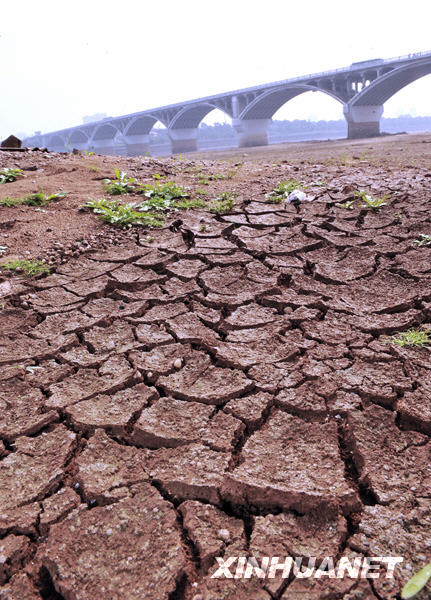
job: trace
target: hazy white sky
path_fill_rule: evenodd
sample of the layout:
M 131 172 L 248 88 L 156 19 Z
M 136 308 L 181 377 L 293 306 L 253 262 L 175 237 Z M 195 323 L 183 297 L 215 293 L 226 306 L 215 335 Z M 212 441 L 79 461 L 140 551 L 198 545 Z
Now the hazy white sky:
M 412 0 L 405 2 L 390 0 L 267 0 L 254 3 L 250 0 L 146 0 L 74 0 L 68 3 L 57 0 L 21 0 L 13 9 L 11 18 L 2 18 L 0 24 L 0 69 L 2 84 L 0 99 L 0 139 L 13 132 L 50 131 L 82 123 L 82 116 L 101 112 L 115 116 L 248 86 L 344 66 L 356 61 L 380 57 L 385 58 L 414 52 L 431 50 L 431 0 Z M 431 75 L 408 86 L 385 104 L 385 116 L 395 116 L 400 114 L 431 115 Z M 341 118 L 341 105 L 324 94 L 307 93 L 286 104 L 274 117 L 323 119 Z M 216 113 L 210 113 L 205 122 L 222 119 Z M 1 1 L 3 15 L 8 0 Z

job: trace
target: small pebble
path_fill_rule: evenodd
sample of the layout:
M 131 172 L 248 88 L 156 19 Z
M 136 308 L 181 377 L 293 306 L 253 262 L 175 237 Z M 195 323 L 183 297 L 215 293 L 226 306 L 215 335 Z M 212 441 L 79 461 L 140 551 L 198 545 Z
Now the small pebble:
M 174 363 L 174 367 L 177 369 L 180 369 L 182 366 L 182 360 L 178 358 L 179 359 L 176 359 Z
M 220 529 L 218 532 L 218 537 L 224 541 L 227 542 L 230 540 L 230 534 L 228 530 L 226 529 Z

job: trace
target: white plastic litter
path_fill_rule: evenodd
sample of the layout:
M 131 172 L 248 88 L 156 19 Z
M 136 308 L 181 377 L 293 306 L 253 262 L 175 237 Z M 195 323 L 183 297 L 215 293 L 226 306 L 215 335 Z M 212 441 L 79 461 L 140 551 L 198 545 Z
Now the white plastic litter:
M 308 201 L 309 200 L 305 192 L 302 191 L 298 189 L 296 189 L 291 192 L 288 197 L 286 201 L 286 202 L 290 203 L 295 201 L 300 202 Z

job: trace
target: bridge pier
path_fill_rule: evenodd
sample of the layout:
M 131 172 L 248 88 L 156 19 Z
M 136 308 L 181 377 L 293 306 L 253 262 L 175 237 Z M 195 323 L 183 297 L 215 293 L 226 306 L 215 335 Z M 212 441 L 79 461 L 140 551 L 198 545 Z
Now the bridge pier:
M 176 154 L 186 152 L 193 152 L 197 151 L 197 128 L 180 128 L 178 129 L 167 129 L 168 134 L 171 141 L 171 150 L 172 154 Z
M 150 134 L 141 134 L 139 135 L 132 135 L 124 136 L 124 140 L 126 145 L 126 150 L 127 156 L 135 156 L 144 155 L 149 152 Z
M 237 133 L 238 137 L 238 147 L 247 147 L 268 145 L 268 129 L 271 119 L 233 119 L 232 124 L 233 127 Z
M 380 119 L 383 113 L 383 105 L 352 106 L 347 104 L 342 108 L 348 125 L 348 139 L 371 137 L 379 136 L 380 132 Z

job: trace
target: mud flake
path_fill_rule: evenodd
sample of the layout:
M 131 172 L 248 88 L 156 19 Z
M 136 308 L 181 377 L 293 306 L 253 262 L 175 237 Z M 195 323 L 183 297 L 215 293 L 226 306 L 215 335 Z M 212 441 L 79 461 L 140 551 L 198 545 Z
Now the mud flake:
M 145 465 L 145 456 L 142 450 L 131 447 L 121 445 L 110 439 L 102 429 L 97 429 L 89 441 L 85 449 L 79 456 L 76 461 L 77 470 L 76 479 L 79 484 L 85 499 L 89 501 L 95 501 L 100 505 L 129 495 L 128 487 L 134 484 L 148 481 L 148 475 Z
M 146 484 L 136 487 L 134 495 L 111 506 L 97 507 L 91 510 L 75 511 L 60 523 L 52 526 L 47 544 L 43 551 L 42 562 L 49 572 L 56 588 L 62 596 L 75 600 L 98 600 L 102 597 L 118 600 L 152 600 L 156 597 L 162 600 L 167 600 L 173 592 L 186 567 L 186 557 L 182 544 L 175 512 L 170 504 L 164 500 L 154 488 Z
M 220 503 L 219 491 L 223 480 L 223 476 L 229 465 L 230 455 L 222 452 L 217 452 L 199 444 L 192 444 L 178 448 L 164 448 L 157 450 L 147 450 L 146 468 L 152 480 L 156 482 L 171 496 L 176 499 L 183 500 L 191 499 L 204 501 L 216 505 Z
M 227 555 L 243 554 L 246 550 L 247 542 L 243 522 L 239 519 L 227 516 L 224 512 L 214 506 L 191 500 L 183 502 L 178 508 L 183 517 L 183 525 L 198 554 L 201 568 L 206 572 L 215 563 L 215 557 L 221 557 Z
M 120 391 L 112 395 L 102 395 L 94 397 L 89 400 L 85 400 L 69 407 L 65 411 L 75 428 L 85 431 L 93 431 L 98 428 L 102 428 L 107 430 L 117 437 L 122 438 L 126 437 L 128 425 L 133 419 L 151 401 L 159 397 L 156 390 L 141 383 L 135 386 Z
M 212 365 L 208 356 L 202 352 L 192 351 L 189 356 L 185 355 L 185 364 L 181 370 L 164 377 L 160 377 L 158 383 L 167 393 L 182 399 L 201 402 L 208 404 L 221 404 L 228 400 L 251 390 L 254 386 L 253 382 L 246 377 L 242 371 L 216 367 Z
M 80 496 L 68 487 L 63 487 L 56 493 L 42 502 L 42 507 L 43 513 L 40 515 L 39 528 L 40 533 L 43 537 L 47 535 L 52 524 L 61 520 L 70 512 L 75 508 L 79 506 L 81 502 Z
M 317 509 L 323 514 L 332 513 L 338 506 L 346 515 L 358 508 L 359 502 L 355 492 L 350 488 L 344 477 L 344 464 L 339 457 L 336 426 L 332 423 L 322 424 L 305 422 L 298 418 L 281 412 L 276 412 L 267 422 L 262 429 L 253 434 L 246 442 L 241 452 L 242 462 L 230 473 L 226 474 L 222 489 L 223 496 L 231 502 L 241 505 L 252 505 L 267 509 L 295 510 L 302 513 Z
M 76 436 L 60 424 L 55 426 L 51 431 L 44 432 L 33 438 L 23 436 L 18 438 L 15 442 L 16 451 L 3 458 L 0 464 L 0 512 L 18 507 L 42 498 L 56 487 L 64 474 L 64 466 L 70 457 L 74 448 Z
M 362 412 L 351 412 L 347 417 L 348 426 L 346 439 L 360 476 L 360 483 L 372 491 L 380 504 L 387 504 L 402 496 L 407 501 L 416 497 L 428 497 L 431 492 L 430 466 L 431 444 L 426 444 L 426 437 L 419 433 L 400 431 L 395 424 L 395 414 L 378 406 L 370 406 Z

